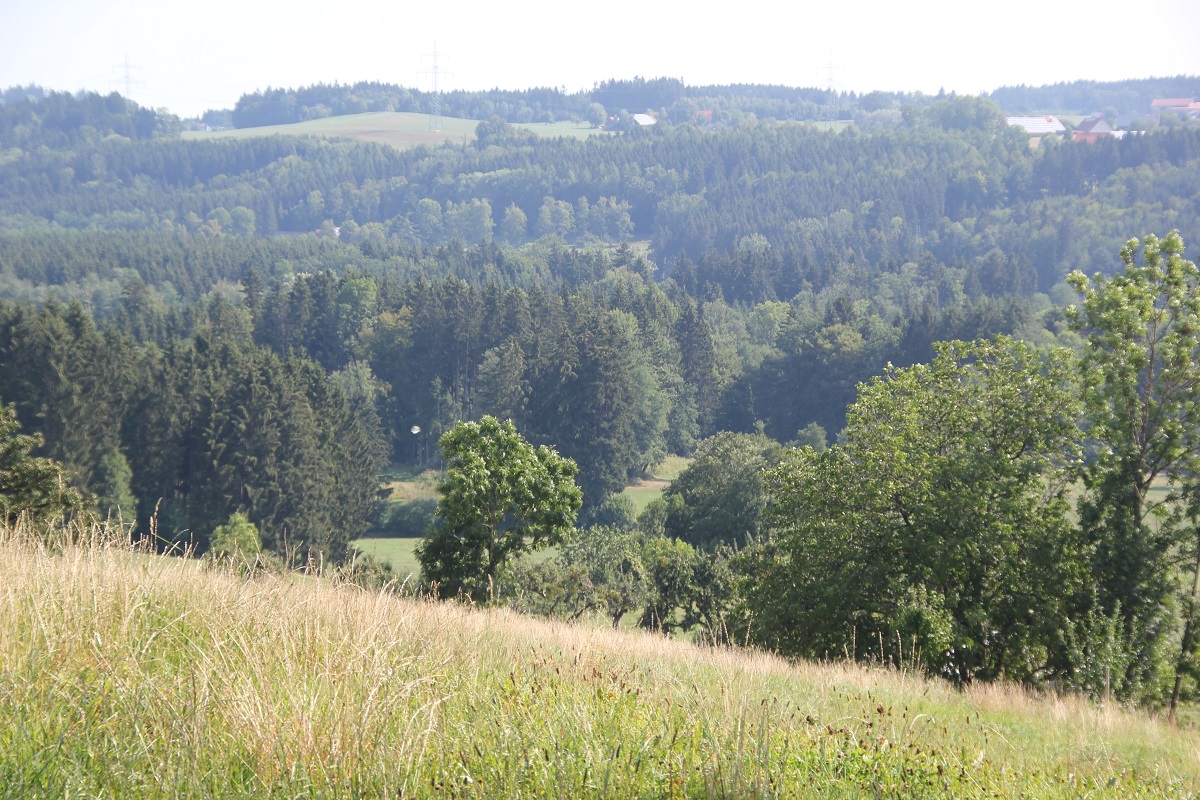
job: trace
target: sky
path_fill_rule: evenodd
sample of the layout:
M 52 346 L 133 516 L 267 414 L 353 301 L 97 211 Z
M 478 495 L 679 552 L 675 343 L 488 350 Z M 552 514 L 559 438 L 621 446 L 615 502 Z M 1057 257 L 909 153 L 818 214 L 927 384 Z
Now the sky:
M 875 90 L 976 94 L 1015 84 L 1036 85 L 1084 79 L 1101 81 L 1200 73 L 1200 0 L 1095 0 L 1088 4 L 1048 0 L 978 3 L 967 0 L 820 0 L 754 0 L 717 4 L 671 0 L 606 0 L 571 3 L 545 0 L 505 3 L 490 0 L 365 2 L 222 0 L 184 3 L 171 0 L 0 0 L 0 88 L 33 83 L 54 90 L 118 91 L 145 105 L 193 118 L 207 109 L 232 108 L 240 95 L 266 88 L 368 80 L 432 90 L 435 68 L 441 90 L 556 86 L 574 92 L 611 78 L 674 77 L 688 84 L 766 83 L 865 92 Z

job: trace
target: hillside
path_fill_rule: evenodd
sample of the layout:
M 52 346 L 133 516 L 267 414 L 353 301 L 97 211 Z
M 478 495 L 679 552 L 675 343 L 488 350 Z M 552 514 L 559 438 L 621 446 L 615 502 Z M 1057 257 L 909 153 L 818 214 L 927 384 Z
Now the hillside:
M 186 140 L 243 139 L 282 135 L 294 136 L 341 137 L 387 144 L 402 150 L 424 144 L 439 145 L 447 142 L 459 144 L 474 140 L 478 120 L 443 117 L 441 130 L 431 130 L 429 115 L 409 112 L 369 112 L 358 114 L 335 116 L 295 123 L 205 132 L 185 131 L 180 135 Z M 583 123 L 558 122 L 516 124 L 512 126 L 534 132 L 541 137 L 556 137 L 585 138 L 602 132 Z
M 476 611 L 454 604 L 429 604 L 302 577 L 242 577 L 213 571 L 205 562 L 147 555 L 93 543 L 52 552 L 8 531 L 0 540 L 0 775 L 5 788 L 26 797 L 75 795 L 136 797 L 225 796 L 782 796 L 1072 796 L 1107 790 L 1115 796 L 1187 796 L 1198 788 L 1200 737 L 1117 708 L 1094 709 L 1075 699 L 1035 698 L 1013 688 L 993 686 L 960 692 L 904 674 L 842 665 L 796 664 L 750 652 L 712 651 L 662 638 L 544 623 L 498 611 Z

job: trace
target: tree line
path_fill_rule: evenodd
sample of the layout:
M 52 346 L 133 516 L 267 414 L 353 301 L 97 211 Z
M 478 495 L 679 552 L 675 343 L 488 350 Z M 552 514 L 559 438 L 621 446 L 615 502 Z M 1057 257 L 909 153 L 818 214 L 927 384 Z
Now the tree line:
M 442 114 L 469 119 L 485 119 L 495 116 L 509 123 L 587 121 L 603 126 L 609 117 L 648 112 L 667 122 L 739 123 L 751 119 L 802 121 L 851 120 L 870 122 L 929 107 L 956 95 L 903 92 L 840 92 L 821 88 L 768 85 L 688 85 L 678 78 L 638 78 L 600 81 L 591 88 L 572 93 L 551 86 L 519 91 L 448 91 L 437 94 Z M 292 89 L 272 88 L 242 95 L 229 116 L 213 110 L 205 118 L 242 128 L 289 123 L 330 116 L 384 111 L 432 113 L 434 93 L 375 81 L 350 84 L 320 84 Z M 1155 98 L 1200 96 L 1200 84 L 1194 76 L 1176 76 L 1105 82 L 1083 80 L 1043 86 L 1006 86 L 983 95 L 1013 114 L 1147 114 Z
M 702 127 L 689 122 L 585 140 L 539 140 L 498 120 L 482 122 L 473 144 L 407 151 L 361 142 L 273 138 L 215 142 L 102 135 L 105 128 L 81 123 L 70 142 L 38 136 L 42 128 L 23 122 L 0 131 L 0 228 L 11 230 L 61 228 L 183 233 L 210 238 L 319 231 L 384 256 L 405 247 L 487 242 L 514 248 L 548 237 L 577 246 L 649 239 L 650 257 L 666 275 L 678 270 L 699 290 L 713 282 L 730 299 L 789 301 L 807 280 L 819 291 L 827 278 L 848 269 L 892 269 L 926 260 L 975 273 L 973 284 L 988 294 L 1050 292 L 1073 269 L 1100 262 L 1119 247 L 1127 229 L 1178 229 L 1196 239 L 1195 174 L 1200 163 L 1200 131 L 1185 127 L 1094 143 L 1048 142 L 1034 151 L 1016 128 L 1004 128 L 999 108 L 982 97 L 946 97 L 883 126 L 831 133 L 788 122 Z M 22 100 L 37 118 L 43 101 Z
M 36 431 L 43 443 L 34 453 L 63 465 L 72 485 L 104 515 L 131 525 L 139 536 L 154 535 L 163 547 L 176 542 L 204 553 L 214 530 L 236 512 L 245 512 L 260 528 L 268 548 L 291 558 L 324 557 L 336 562 L 345 557 L 348 543 L 368 527 L 387 454 L 373 405 L 355 393 L 355 386 L 300 356 L 281 357 L 250 342 L 246 311 L 216 300 L 194 320 L 193 333 L 142 343 L 115 325 L 97 326 L 80 305 L 51 302 L 40 308 L 0 302 L 0 395 L 26 431 Z

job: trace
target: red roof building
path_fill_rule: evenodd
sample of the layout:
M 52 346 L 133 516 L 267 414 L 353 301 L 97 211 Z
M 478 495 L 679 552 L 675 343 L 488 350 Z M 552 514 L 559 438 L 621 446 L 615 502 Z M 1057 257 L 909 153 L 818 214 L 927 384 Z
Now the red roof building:
M 1085 119 L 1076 126 L 1072 134 L 1072 140 L 1094 143 L 1099 139 L 1113 134 L 1113 127 L 1102 117 L 1097 116 Z
M 1186 110 L 1195 102 L 1194 98 L 1166 98 L 1154 99 L 1151 104 L 1152 110 Z

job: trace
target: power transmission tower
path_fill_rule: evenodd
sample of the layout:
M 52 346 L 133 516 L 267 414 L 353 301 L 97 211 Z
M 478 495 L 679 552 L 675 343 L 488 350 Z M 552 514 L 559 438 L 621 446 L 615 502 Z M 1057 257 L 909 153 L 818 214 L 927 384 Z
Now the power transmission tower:
M 835 70 L 844 69 L 839 66 L 835 66 L 833 58 L 833 50 L 830 48 L 829 57 L 829 61 L 827 67 L 827 87 L 829 102 L 827 107 L 830 126 L 836 117 L 836 105 L 834 101 L 836 97 L 835 80 L 834 78 Z
M 424 71 L 423 75 L 427 76 L 431 75 L 433 87 L 428 130 L 438 132 L 442 131 L 443 123 L 441 106 L 440 85 L 439 80 L 441 75 L 446 72 L 439 69 L 437 47 L 435 41 L 433 55 L 427 55 L 426 58 L 432 58 L 432 69 Z
M 123 88 L 122 95 L 126 100 L 132 100 L 131 93 L 134 85 L 144 85 L 142 81 L 132 79 L 132 70 L 140 69 L 140 67 L 130 64 L 127 52 L 122 65 L 114 65 L 113 70 L 122 70 L 123 80 L 120 82 Z M 109 83 L 118 83 L 118 81 L 114 80 Z

